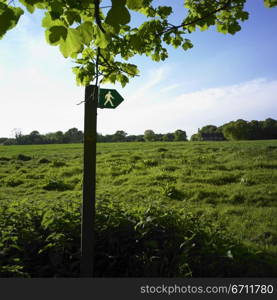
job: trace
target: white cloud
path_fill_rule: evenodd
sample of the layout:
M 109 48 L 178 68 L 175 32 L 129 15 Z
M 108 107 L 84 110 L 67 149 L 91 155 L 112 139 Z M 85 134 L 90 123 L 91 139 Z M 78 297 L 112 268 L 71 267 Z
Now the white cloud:
M 128 98 L 128 102 L 131 103 L 135 101 L 136 101 L 142 97 L 146 97 L 149 98 L 153 97 L 153 93 L 156 89 L 159 84 L 168 78 L 168 74 L 170 73 L 170 66 L 168 65 L 164 65 L 166 66 L 162 66 L 149 70 L 147 76 L 146 80 L 142 80 L 142 78 L 141 77 L 138 81 L 138 88 L 137 88 L 133 91 L 132 92 L 132 87 Z
M 112 112 L 107 112 L 101 121 L 101 126 L 104 132 L 112 132 L 118 129 L 126 130 L 129 133 L 142 133 L 147 129 L 152 129 L 156 132 L 167 132 L 182 129 L 187 131 L 189 136 L 198 130 L 196 129 L 208 124 L 214 124 L 218 126 L 224 123 L 241 118 L 248 120 L 255 119 L 264 119 L 268 117 L 277 118 L 276 102 L 277 84 L 276 80 L 258 79 L 246 82 L 240 84 L 202 90 L 190 93 L 181 94 L 166 101 L 158 101 L 160 94 L 154 86 L 152 91 L 153 99 L 149 99 L 146 93 L 137 97 L 133 96 L 131 101 L 126 109 L 124 109 L 124 104 L 119 108 L 116 114 Z M 111 125 L 113 123 L 117 125 Z
M 163 93 L 165 93 L 176 89 L 182 86 L 180 83 L 176 83 L 169 85 L 163 88 L 162 88 L 160 92 Z

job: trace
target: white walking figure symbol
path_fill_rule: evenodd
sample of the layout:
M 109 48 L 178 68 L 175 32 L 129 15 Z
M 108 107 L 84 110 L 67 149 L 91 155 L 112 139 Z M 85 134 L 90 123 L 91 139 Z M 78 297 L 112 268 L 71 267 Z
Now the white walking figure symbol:
M 110 103 L 111 106 L 115 106 L 114 105 L 112 101 L 113 98 L 114 100 L 114 98 L 111 93 L 111 91 L 109 91 L 105 96 L 106 101 L 105 101 L 104 105 L 107 105 L 105 104 Z

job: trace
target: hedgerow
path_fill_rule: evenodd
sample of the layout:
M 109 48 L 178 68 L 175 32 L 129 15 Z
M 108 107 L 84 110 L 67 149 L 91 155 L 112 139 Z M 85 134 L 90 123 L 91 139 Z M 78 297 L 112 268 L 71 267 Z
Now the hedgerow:
M 174 209 L 161 202 L 153 202 L 149 205 L 129 205 L 120 201 L 98 200 L 95 224 L 95 277 L 102 277 L 204 277 L 253 276 L 276 276 L 276 267 L 270 263 L 270 258 L 261 260 L 254 250 L 248 249 L 235 240 L 222 223 L 216 222 L 209 217 L 193 213 L 186 209 L 180 210 Z M 38 201 L 24 199 L 17 201 L 4 201 L 0 207 L 0 277 L 79 277 L 80 251 L 80 200 L 50 202 L 44 200 Z

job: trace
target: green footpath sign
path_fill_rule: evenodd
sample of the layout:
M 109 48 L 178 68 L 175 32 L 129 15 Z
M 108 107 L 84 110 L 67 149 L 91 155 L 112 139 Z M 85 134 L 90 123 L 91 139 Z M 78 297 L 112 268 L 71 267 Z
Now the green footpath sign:
M 122 96 L 114 89 L 100 89 L 99 96 L 98 107 L 101 108 L 110 108 L 114 109 L 115 108 L 124 100 Z

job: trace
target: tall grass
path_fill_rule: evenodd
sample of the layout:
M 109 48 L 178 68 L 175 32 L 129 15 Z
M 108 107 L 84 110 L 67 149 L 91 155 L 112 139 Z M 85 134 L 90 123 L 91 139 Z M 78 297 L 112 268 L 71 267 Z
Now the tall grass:
M 96 267 L 95 276 L 180 276 L 231 277 L 276 276 L 277 272 L 277 141 L 250 141 L 243 142 L 130 143 L 98 144 L 97 154 Z M 80 243 L 80 211 L 82 196 L 82 145 L 0 146 L 0 277 L 79 277 Z

